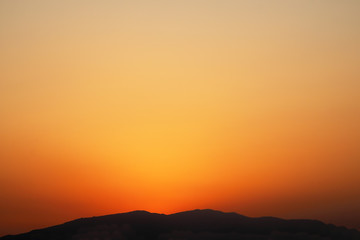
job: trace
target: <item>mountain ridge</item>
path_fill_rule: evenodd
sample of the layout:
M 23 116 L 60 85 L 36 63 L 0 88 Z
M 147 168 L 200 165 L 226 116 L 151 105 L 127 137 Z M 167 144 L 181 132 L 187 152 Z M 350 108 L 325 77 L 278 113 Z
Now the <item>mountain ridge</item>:
M 96 240 L 111 240 L 164 239 L 249 239 L 254 240 L 261 239 L 298 239 L 315 239 L 330 240 L 334 239 L 343 240 L 360 240 L 360 232 L 356 230 L 324 223 L 318 220 L 300 219 L 292 219 L 288 220 L 274 217 L 261 217 L 255 218 L 249 217 L 233 212 L 225 212 L 209 209 L 195 209 L 193 210 L 169 214 L 152 213 L 144 210 L 139 210 L 128 212 L 108 215 L 77 219 L 61 224 L 16 235 L 9 235 L 0 237 L 0 240 L 46 240 L 50 239 L 55 240 Z

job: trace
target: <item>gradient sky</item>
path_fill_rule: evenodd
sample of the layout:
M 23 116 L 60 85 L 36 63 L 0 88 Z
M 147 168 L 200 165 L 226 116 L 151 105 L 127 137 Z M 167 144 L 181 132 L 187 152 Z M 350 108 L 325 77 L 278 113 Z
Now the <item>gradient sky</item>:
M 268 1 L 204 0 L 158 1 L 82 0 L 0 0 L 0 236 L 61 223 L 72 219 L 142 209 L 154 212 L 169 213 L 197 208 L 210 208 L 255 216 L 269 215 L 287 218 L 313 218 L 350 227 L 360 228 L 360 0 L 304 0 L 298 1 L 278 0 Z

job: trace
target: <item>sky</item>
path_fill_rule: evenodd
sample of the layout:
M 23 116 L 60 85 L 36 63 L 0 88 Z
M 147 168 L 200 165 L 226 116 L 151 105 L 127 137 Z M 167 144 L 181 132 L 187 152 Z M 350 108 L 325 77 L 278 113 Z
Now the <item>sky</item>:
M 328 223 L 360 228 L 360 27 L 360 0 L 306 0 L 298 1 L 276 0 L 189 0 L 175 1 L 65 0 L 59 1 L 37 0 L 0 0 L 0 235 L 13 234 L 62 223 L 73 219 L 142 209 L 161 214 L 200 208 L 208 208 L 234 212 L 254 217 L 263 216 L 318 219 Z

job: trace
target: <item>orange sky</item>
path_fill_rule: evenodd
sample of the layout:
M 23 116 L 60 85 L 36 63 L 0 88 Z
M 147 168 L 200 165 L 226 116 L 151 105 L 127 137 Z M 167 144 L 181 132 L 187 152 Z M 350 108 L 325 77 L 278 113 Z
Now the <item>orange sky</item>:
M 49 1 L 45 0 L 1 0 L 0 8 L 0 236 L 61 223 L 76 218 L 142 209 L 156 212 L 169 213 L 197 208 L 211 208 L 254 216 L 270 215 L 287 218 L 312 218 L 352 227 L 360 227 L 360 80 L 360 2 L 356 0 L 253 1 L 219 0 L 146 1 L 84 0 Z

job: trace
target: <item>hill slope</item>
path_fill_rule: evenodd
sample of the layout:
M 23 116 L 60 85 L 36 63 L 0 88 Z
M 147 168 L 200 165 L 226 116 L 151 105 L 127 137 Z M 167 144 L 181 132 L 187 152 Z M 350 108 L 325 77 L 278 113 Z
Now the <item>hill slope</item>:
M 233 213 L 227 213 L 211 210 L 194 210 L 168 215 L 151 213 L 144 211 L 139 211 L 96 217 L 79 219 L 59 225 L 29 232 L 24 234 L 2 237 L 0 240 L 83 240 L 118 240 L 157 239 L 161 240 L 170 239 L 189 239 L 193 240 L 202 239 L 221 239 L 266 240 L 270 239 L 279 240 L 285 239 L 308 240 L 320 239 L 325 240 L 331 239 L 348 240 L 360 240 L 360 232 L 342 227 L 338 227 L 313 220 L 287 220 L 269 217 L 257 218 L 252 218 Z

